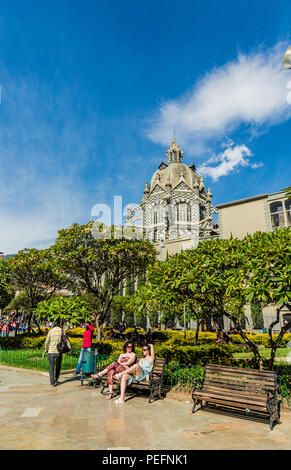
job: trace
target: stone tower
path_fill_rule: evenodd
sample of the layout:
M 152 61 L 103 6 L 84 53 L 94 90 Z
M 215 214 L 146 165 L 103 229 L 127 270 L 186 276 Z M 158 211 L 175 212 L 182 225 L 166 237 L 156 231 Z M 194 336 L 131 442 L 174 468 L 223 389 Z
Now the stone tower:
M 150 187 L 146 181 L 143 197 L 139 207 L 142 211 L 142 224 L 145 236 L 150 241 L 154 242 L 187 238 L 192 240 L 191 246 L 196 246 L 200 239 L 208 238 L 214 235 L 213 228 L 213 214 L 216 210 L 212 205 L 212 195 L 209 188 L 206 193 L 202 175 L 199 178 L 194 164 L 187 165 L 183 163 L 183 152 L 175 137 L 174 138 L 166 153 L 167 163 L 162 161 L 157 170 L 152 177 Z

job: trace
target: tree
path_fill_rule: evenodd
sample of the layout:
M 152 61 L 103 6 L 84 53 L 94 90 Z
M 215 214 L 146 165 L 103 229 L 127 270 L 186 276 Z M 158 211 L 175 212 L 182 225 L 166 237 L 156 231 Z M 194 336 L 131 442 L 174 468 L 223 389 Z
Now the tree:
M 9 264 L 8 265 L 6 260 L 0 260 L 0 308 L 1 310 L 5 308 L 11 301 L 15 295 L 15 291 L 11 285 L 11 276 Z
M 251 314 L 251 316 L 253 325 L 255 329 L 262 329 L 264 326 L 263 314 L 262 309 L 262 303 L 255 299 L 254 298 L 250 304 Z
M 145 270 L 154 259 L 156 254 L 153 245 L 145 241 L 120 239 L 101 239 L 92 235 L 93 221 L 85 225 L 75 224 L 68 228 L 59 231 L 56 241 L 52 249 L 58 259 L 58 263 L 61 270 L 74 285 L 74 291 L 78 294 L 86 292 L 94 299 L 96 308 L 93 313 L 99 338 L 101 337 L 101 326 L 108 318 L 113 298 L 119 290 L 120 285 L 124 283 L 133 272 L 137 275 Z M 106 285 L 104 285 L 105 274 L 107 278 Z
M 130 326 L 134 321 L 134 309 L 132 308 L 130 303 L 131 295 L 127 296 L 125 295 L 123 296 L 114 296 L 111 306 L 111 314 L 110 312 L 111 323 L 117 322 L 123 320 Z
M 269 326 L 269 335 L 272 348 L 271 357 L 267 365 L 270 370 L 273 365 L 274 354 L 287 329 L 291 327 L 291 321 L 282 327 L 278 336 L 275 340 L 271 331 L 280 322 L 280 311 L 285 304 L 290 310 L 290 229 L 279 229 L 275 232 L 267 233 L 259 232 L 242 240 L 235 239 L 223 240 L 219 239 L 202 241 L 196 249 L 188 250 L 169 258 L 165 263 L 156 263 L 148 272 L 146 285 L 144 290 L 139 292 L 140 308 L 145 308 L 149 305 L 154 306 L 155 310 L 163 309 L 165 315 L 181 312 L 182 305 L 186 302 L 187 310 L 199 315 L 201 319 L 210 314 L 219 316 L 224 315 L 232 321 L 236 330 L 253 353 L 259 367 L 263 367 L 263 360 L 256 345 L 246 333 L 245 328 L 245 305 L 255 299 L 263 305 L 271 303 L 278 305 L 276 320 Z
M 291 320 L 284 325 L 280 325 L 280 313 L 285 306 L 291 312 L 291 247 L 291 228 L 279 228 L 274 232 L 266 233 L 258 232 L 253 235 L 245 238 L 247 264 L 248 294 L 247 301 L 252 302 L 255 298 L 263 305 L 267 305 L 272 304 L 277 306 L 275 320 L 269 325 L 268 330 L 269 339 L 271 346 L 271 352 L 270 359 L 268 363 L 268 370 L 273 367 L 276 351 L 286 332 L 291 326 Z M 281 326 L 277 337 L 274 338 L 273 329 L 279 325 Z
M 9 264 L 11 284 L 15 290 L 22 294 L 27 311 L 28 319 L 28 330 L 30 333 L 31 327 L 31 323 L 34 312 L 39 302 L 50 299 L 68 283 L 68 279 L 60 273 L 57 267 L 55 259 L 50 249 L 40 250 L 33 248 L 19 251 L 16 255 L 8 259 L 7 262 Z
M 160 314 L 162 323 L 167 324 L 175 323 L 177 319 L 183 322 L 184 312 L 184 304 L 186 312 L 186 321 L 193 319 L 197 320 L 196 339 L 198 343 L 198 335 L 201 319 L 206 317 L 206 313 L 201 305 L 196 303 L 191 292 L 190 293 L 175 288 L 176 277 L 181 269 L 181 259 L 180 255 L 174 255 L 164 262 L 158 261 L 148 270 L 146 282 L 145 286 L 140 287 L 131 300 L 132 306 L 136 308 L 136 316 L 147 316 L 152 324 L 157 324 L 158 313 Z
M 59 296 L 49 300 L 43 301 L 39 303 L 37 307 L 35 312 L 35 316 L 39 319 L 49 320 L 55 322 L 59 322 L 62 326 L 66 323 L 73 325 L 78 325 L 88 319 L 89 315 L 88 303 L 81 298 L 76 296 L 68 298 L 66 298 Z
M 281 190 L 286 192 L 286 196 L 289 201 L 291 198 L 291 186 L 288 187 L 283 189 L 284 190 Z

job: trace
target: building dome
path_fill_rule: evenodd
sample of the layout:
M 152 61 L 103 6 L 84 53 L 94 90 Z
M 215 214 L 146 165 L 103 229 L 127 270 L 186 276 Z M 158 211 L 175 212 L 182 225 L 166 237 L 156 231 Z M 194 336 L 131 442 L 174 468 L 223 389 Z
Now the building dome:
M 183 180 L 190 189 L 194 189 L 195 182 L 200 183 L 200 179 L 193 169 L 183 163 L 171 163 L 171 164 L 162 169 L 158 169 L 154 174 L 151 180 L 150 187 L 150 193 L 157 184 L 166 190 L 167 185 L 171 185 L 172 190 Z
M 194 163 L 188 166 L 182 162 L 183 153 L 180 146 L 177 142 L 175 136 L 172 142 L 167 151 L 166 154 L 168 161 L 168 165 L 163 161 L 160 165 L 158 170 L 154 174 L 151 180 L 149 191 L 151 193 L 157 184 L 164 189 L 171 186 L 171 190 L 178 186 L 181 181 L 184 181 L 187 186 L 191 189 L 193 189 L 195 184 L 200 184 L 200 179 L 196 173 Z

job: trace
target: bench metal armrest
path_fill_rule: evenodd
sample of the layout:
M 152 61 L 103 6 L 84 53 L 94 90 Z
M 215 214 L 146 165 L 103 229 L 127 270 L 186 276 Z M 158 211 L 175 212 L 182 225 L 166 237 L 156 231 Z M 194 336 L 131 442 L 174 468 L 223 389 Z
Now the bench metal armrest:
M 197 388 L 198 390 L 202 388 L 203 383 L 204 382 L 199 379 L 200 378 L 196 378 L 193 380 L 193 384 L 192 397 L 193 398 L 194 393 Z
M 267 399 L 271 399 L 276 397 L 277 393 L 276 394 L 276 390 L 268 389 L 266 389 Z

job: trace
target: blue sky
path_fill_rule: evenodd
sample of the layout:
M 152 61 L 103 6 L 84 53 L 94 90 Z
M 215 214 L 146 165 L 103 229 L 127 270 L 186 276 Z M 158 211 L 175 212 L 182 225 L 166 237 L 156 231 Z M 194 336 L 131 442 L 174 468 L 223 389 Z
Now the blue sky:
M 176 137 L 184 152 L 184 163 L 194 163 L 204 177 L 205 185 L 211 188 L 215 204 L 259 194 L 279 191 L 290 184 L 290 129 L 291 105 L 287 103 L 288 84 L 291 79 L 291 72 L 282 70 L 280 64 L 283 51 L 291 44 L 291 5 L 289 0 L 247 0 L 234 2 L 225 0 L 146 0 L 94 0 L 47 1 L 41 0 L 1 0 L 0 5 L 0 250 L 10 254 L 25 247 L 45 247 L 54 241 L 58 230 L 74 222 L 83 223 L 91 219 L 91 208 L 100 202 L 112 206 L 114 195 L 122 195 L 124 205 L 141 201 L 145 180 L 149 181 L 162 160 L 176 130 Z

